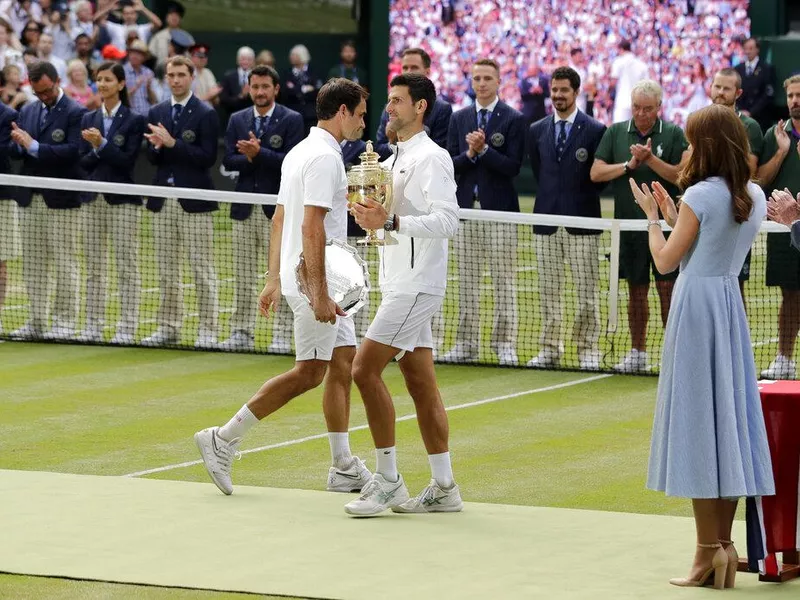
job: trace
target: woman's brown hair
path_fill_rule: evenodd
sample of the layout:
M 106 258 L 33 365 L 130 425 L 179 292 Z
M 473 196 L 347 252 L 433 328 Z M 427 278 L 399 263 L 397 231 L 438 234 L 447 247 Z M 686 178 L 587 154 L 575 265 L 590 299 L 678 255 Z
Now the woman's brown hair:
M 750 147 L 746 129 L 734 111 L 727 107 L 719 105 L 710 105 L 693 113 L 689 116 L 686 128 L 686 136 L 692 150 L 689 160 L 678 176 L 678 185 L 683 190 L 710 177 L 718 176 L 725 180 L 732 197 L 734 219 L 738 223 L 743 223 L 749 218 L 754 203 L 747 190 L 747 185 L 750 180 L 750 170 L 748 162 Z

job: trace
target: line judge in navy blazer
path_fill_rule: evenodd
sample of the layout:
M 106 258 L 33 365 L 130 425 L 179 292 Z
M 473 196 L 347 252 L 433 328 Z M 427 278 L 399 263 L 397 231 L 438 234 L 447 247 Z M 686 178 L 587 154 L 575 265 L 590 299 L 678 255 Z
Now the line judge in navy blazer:
M 238 172 L 236 192 L 277 194 L 280 186 L 282 164 L 287 153 L 302 140 L 304 133 L 303 116 L 275 102 L 280 89 L 279 75 L 272 67 L 261 65 L 251 69 L 248 78 L 249 92 L 253 105 L 235 113 L 230 117 L 225 136 L 225 152 L 223 164 L 227 170 Z M 271 219 L 275 211 L 275 205 L 255 206 L 251 204 L 233 203 L 230 210 L 233 226 L 235 296 L 235 308 L 231 320 L 231 335 L 220 347 L 229 350 L 253 350 L 257 310 L 259 274 L 265 271 L 264 265 L 268 262 L 267 250 L 269 246 Z M 291 350 L 293 319 L 289 306 L 283 299 L 273 320 L 272 341 L 267 351 L 277 353 L 285 353 Z M 259 257 L 263 257 L 262 267 L 259 267 Z
M 23 273 L 30 302 L 30 317 L 27 324 L 12 334 L 24 339 L 43 336 L 59 339 L 73 338 L 75 331 L 78 303 L 78 275 L 77 242 L 79 221 L 80 191 L 22 188 L 19 192 L 20 213 L 23 247 Z M 29 66 L 29 78 L 32 89 L 40 101 L 27 104 L 20 112 L 18 124 L 12 124 L 11 141 L 11 155 L 22 160 L 21 176 L 83 179 L 79 163 L 80 123 L 85 109 L 63 93 L 55 66 L 48 62 L 40 61 Z M 53 323 L 49 332 L 44 332 L 48 325 L 48 272 L 51 265 L 56 269 L 56 294 L 52 309 Z
M 452 114 L 448 135 L 448 150 L 453 160 L 457 185 L 457 197 L 460 208 L 519 212 L 518 196 L 512 181 L 519 173 L 524 153 L 524 118 L 521 113 L 500 100 L 497 95 L 499 84 L 499 66 L 493 59 L 480 59 L 473 65 L 471 82 L 477 103 Z M 499 363 L 505 365 L 517 365 L 516 340 L 518 319 L 515 288 L 516 225 L 467 220 L 461 223 L 455 245 L 459 262 L 459 322 L 455 346 L 443 357 L 445 361 L 474 360 L 478 358 L 480 335 L 479 303 L 481 271 L 485 262 L 492 276 L 495 305 L 491 347 L 497 355 Z
M 429 137 L 441 147 L 447 149 L 447 135 L 450 119 L 453 111 L 451 105 L 441 97 L 437 97 L 433 108 L 423 122 L 426 131 Z M 430 79 L 431 59 L 428 53 L 420 48 L 407 48 L 401 54 L 401 65 L 402 73 L 418 73 L 424 75 Z M 380 156 L 382 161 L 392 155 L 391 145 L 396 143 L 396 136 L 390 133 L 395 139 L 390 140 L 387 134 L 386 127 L 389 120 L 388 113 L 384 110 L 375 136 L 375 150 Z
M 91 194 L 84 215 L 84 251 L 86 258 L 86 323 L 80 339 L 87 342 L 102 342 L 107 293 L 108 247 L 110 242 L 114 250 L 120 300 L 120 315 L 111 344 L 133 344 L 137 324 L 141 287 L 138 266 L 138 231 L 142 210 L 141 196 L 114 194 Z M 83 115 L 81 127 L 82 142 L 80 146 L 81 164 L 89 180 L 126 184 L 134 184 L 134 167 L 141 148 L 145 126 L 145 118 L 130 109 L 126 86 L 125 70 L 118 62 L 105 62 L 96 69 L 96 81 L 102 101 L 101 107 Z
M 530 125 L 527 142 L 533 172 L 538 184 L 534 213 L 586 217 L 601 217 L 600 194 L 602 186 L 591 182 L 590 172 L 595 152 L 607 127 L 578 110 L 576 103 L 581 83 L 579 74 L 570 67 L 558 67 L 551 76 L 550 91 L 555 113 Z M 562 306 L 561 293 L 566 263 L 570 264 L 578 304 L 572 336 L 578 348 L 580 369 L 596 370 L 600 367 L 597 341 L 599 336 L 598 287 L 599 274 L 598 249 L 599 231 L 574 228 L 534 226 L 534 238 L 538 264 L 543 320 L 539 353 L 527 365 L 535 367 L 551 367 L 560 361 L 563 346 L 561 339 Z
M 158 346 L 176 344 L 180 338 L 183 310 L 181 305 L 180 270 L 182 246 L 186 247 L 195 282 L 199 319 L 199 327 L 194 347 L 208 348 L 217 346 L 218 304 L 216 278 L 213 259 L 213 222 L 211 212 L 218 209 L 217 202 L 181 199 L 176 203 L 175 199 L 149 198 L 146 209 L 158 213 L 153 221 L 159 267 L 160 301 L 157 332 L 141 341 L 144 345 Z M 151 108 L 148 115 L 147 156 L 157 167 L 154 185 L 213 189 L 210 169 L 215 165 L 218 148 L 219 124 L 217 113 L 192 94 L 191 87 L 194 71 L 194 64 L 185 56 L 175 56 L 167 61 L 166 78 L 172 94 L 170 99 Z

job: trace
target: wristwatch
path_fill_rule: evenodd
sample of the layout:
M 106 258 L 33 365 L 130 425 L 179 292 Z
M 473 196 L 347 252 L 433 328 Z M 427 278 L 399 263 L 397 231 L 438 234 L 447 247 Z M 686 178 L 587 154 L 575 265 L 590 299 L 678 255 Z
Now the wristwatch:
M 393 214 L 389 214 L 385 222 L 384 221 L 383 229 L 390 232 L 395 231 L 396 227 L 396 215 L 392 213 Z
M 624 164 L 624 173 L 625 175 L 629 175 L 632 170 L 629 165 L 629 161 L 626 161 Z

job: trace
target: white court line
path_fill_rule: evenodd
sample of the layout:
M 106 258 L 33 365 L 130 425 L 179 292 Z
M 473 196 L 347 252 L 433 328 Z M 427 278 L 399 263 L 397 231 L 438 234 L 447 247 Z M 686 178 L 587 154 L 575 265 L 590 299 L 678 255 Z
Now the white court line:
M 504 395 L 447 407 L 444 407 L 446 411 L 458 410 L 514 398 L 531 394 L 545 392 L 608 378 L 614 376 L 611 374 L 601 374 L 576 380 Z M 250 449 L 242 451 L 242 455 L 295 445 L 314 440 L 328 438 L 328 432 Z M 203 460 L 194 460 L 126 474 L 124 477 L 138 477 L 201 464 Z M 416 418 L 416 413 L 397 417 L 396 422 L 408 421 Z M 360 425 L 351 428 L 347 431 L 352 432 L 368 429 L 368 425 Z

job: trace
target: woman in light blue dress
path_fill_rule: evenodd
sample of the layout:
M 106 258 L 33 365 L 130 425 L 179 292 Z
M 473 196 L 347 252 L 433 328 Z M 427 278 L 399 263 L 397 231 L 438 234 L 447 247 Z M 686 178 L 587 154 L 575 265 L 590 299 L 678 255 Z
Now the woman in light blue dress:
M 685 131 L 693 152 L 677 183 L 685 190 L 676 220 L 674 204 L 661 185 L 639 187 L 631 180 L 636 200 L 648 218 L 649 244 L 657 270 L 665 274 L 680 266 L 666 328 L 652 437 L 647 487 L 674 496 L 691 498 L 697 530 L 697 547 L 689 578 L 669 580 L 676 586 L 700 586 L 712 582 L 716 588 L 733 587 L 738 558 L 730 536 L 738 498 L 774 494 L 774 482 L 747 319 L 737 277 L 766 213 L 766 199 L 760 188 L 749 180 L 747 133 L 733 110 L 714 104 L 691 114 Z M 675 228 L 666 242 L 658 219 L 658 207 Z

